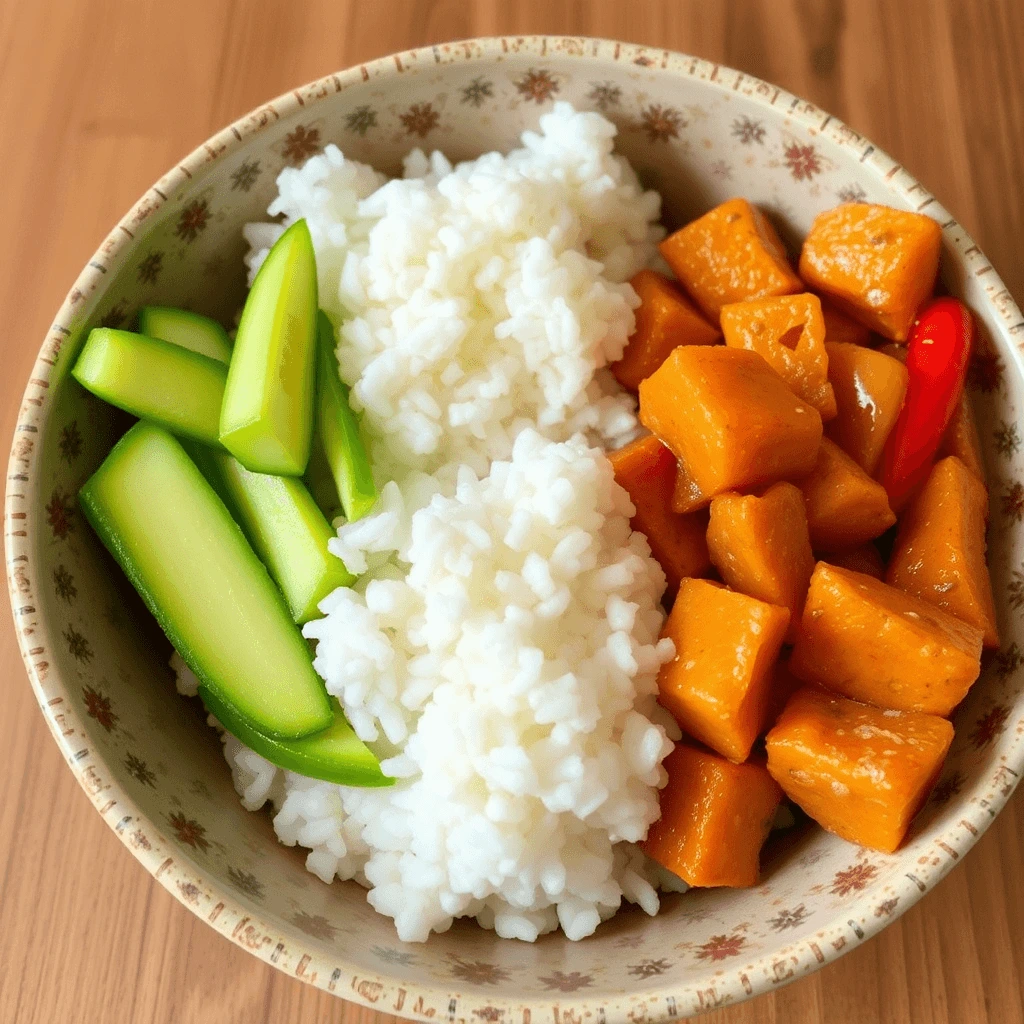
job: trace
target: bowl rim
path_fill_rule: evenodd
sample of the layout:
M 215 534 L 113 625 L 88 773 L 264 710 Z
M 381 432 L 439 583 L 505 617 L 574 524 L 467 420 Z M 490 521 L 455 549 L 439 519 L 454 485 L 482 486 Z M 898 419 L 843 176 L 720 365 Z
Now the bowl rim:
M 77 317 L 74 298 L 99 290 L 103 277 L 135 236 L 137 225 L 161 208 L 196 174 L 227 159 L 244 142 L 286 116 L 369 79 L 394 76 L 419 67 L 458 61 L 487 63 L 508 54 L 637 64 L 704 82 L 722 93 L 742 89 L 744 97 L 856 151 L 873 176 L 919 211 L 926 209 L 941 223 L 944 238 L 969 273 L 986 276 L 985 301 L 995 315 L 1016 375 L 1024 380 L 1024 362 L 1014 335 L 1024 342 L 1024 315 L 973 240 L 935 198 L 895 160 L 834 116 L 780 88 L 720 64 L 662 48 L 588 37 L 538 35 L 482 37 L 400 51 L 321 78 L 258 106 L 204 141 L 151 187 L 118 222 L 79 275 L 44 340 L 23 397 L 12 442 L 4 506 L 6 569 L 19 650 L 46 722 L 75 777 L 103 819 L 146 870 L 182 904 L 236 944 L 284 972 L 363 1006 L 421 1020 L 470 1020 L 474 1009 L 481 1021 L 520 1013 L 524 1024 L 537 1012 L 552 1013 L 557 1024 L 560 1006 L 595 1015 L 600 1024 L 627 1024 L 640 1003 L 651 1022 L 700 1011 L 780 987 L 834 960 L 883 929 L 934 887 L 982 835 L 1013 792 L 997 768 L 994 778 L 975 783 L 963 817 L 933 840 L 943 855 L 935 866 L 907 875 L 892 888 L 898 902 L 895 912 L 882 918 L 871 914 L 877 897 L 862 895 L 843 908 L 843 922 L 832 921 L 813 936 L 757 958 L 729 976 L 716 975 L 714 988 L 672 985 L 606 996 L 581 994 L 520 997 L 461 993 L 455 985 L 417 983 L 360 970 L 356 966 L 307 948 L 241 897 L 228 893 L 214 876 L 166 837 L 163 827 L 143 813 L 99 755 L 80 744 L 88 734 L 73 706 L 53 690 L 68 691 L 68 683 L 48 674 L 49 627 L 35 609 L 32 559 L 39 543 L 33 531 L 40 495 L 38 445 L 26 456 L 18 442 L 37 435 L 49 414 L 45 397 L 60 349 Z M 1003 763 L 1024 772 L 1024 730 L 1018 730 Z

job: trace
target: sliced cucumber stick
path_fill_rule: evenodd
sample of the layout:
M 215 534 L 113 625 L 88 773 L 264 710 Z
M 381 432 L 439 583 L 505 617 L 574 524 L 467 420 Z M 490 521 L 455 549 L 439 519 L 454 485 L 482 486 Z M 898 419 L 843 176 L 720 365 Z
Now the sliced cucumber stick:
M 333 725 L 320 733 L 303 739 L 286 741 L 264 735 L 255 730 L 214 692 L 201 685 L 199 694 L 207 708 L 228 731 L 257 753 L 279 767 L 313 778 L 344 785 L 362 787 L 381 787 L 393 784 L 395 780 L 383 774 L 376 757 L 356 735 L 335 702 Z
M 181 446 L 165 429 L 142 421 L 130 429 L 80 491 L 80 501 L 89 522 L 120 565 L 174 645 L 205 688 L 231 706 L 252 729 L 273 737 L 296 740 L 332 726 L 335 715 L 324 687 L 313 668 L 306 643 L 293 622 L 276 587 L 223 503 Z
M 173 433 L 196 438 L 210 444 L 218 444 L 220 409 L 225 388 L 226 366 L 214 360 L 165 341 L 121 330 L 98 328 L 91 331 L 71 373 L 82 385 L 102 399 L 139 417 L 164 426 Z
M 346 518 L 351 522 L 364 516 L 376 502 L 377 494 L 368 457 L 360 434 L 358 422 L 348 403 L 348 390 L 340 379 L 335 352 L 333 326 L 326 315 L 321 310 L 318 315 L 317 372 L 317 430 L 340 497 Z
M 180 346 L 226 364 L 230 363 L 232 344 L 228 334 L 218 322 L 208 317 L 178 308 L 158 306 L 146 306 L 139 311 L 139 329 L 140 333 Z
M 220 421 L 220 441 L 246 468 L 259 473 L 301 476 L 306 470 L 312 430 L 317 319 L 317 271 L 312 241 L 304 219 L 290 226 L 273 246 L 258 273 L 244 307 L 229 368 Z
M 228 454 L 208 448 L 200 451 L 197 445 L 194 454 L 197 464 L 239 523 L 255 551 L 281 589 L 295 622 L 300 624 L 318 616 L 317 604 L 337 587 L 350 585 L 354 580 L 342 561 L 328 551 L 327 542 L 336 534 L 300 479 L 253 473 Z

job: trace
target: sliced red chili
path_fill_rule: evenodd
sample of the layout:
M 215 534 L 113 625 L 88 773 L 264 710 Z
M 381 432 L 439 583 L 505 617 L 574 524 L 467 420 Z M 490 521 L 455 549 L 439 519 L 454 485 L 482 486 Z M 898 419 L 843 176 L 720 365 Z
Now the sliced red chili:
M 969 309 L 956 299 L 944 297 L 932 301 L 921 310 L 908 338 L 906 366 L 909 374 L 906 396 L 903 407 L 884 450 L 880 479 L 887 491 L 892 508 L 898 512 L 928 475 L 936 452 L 961 398 L 975 334 L 975 320 Z

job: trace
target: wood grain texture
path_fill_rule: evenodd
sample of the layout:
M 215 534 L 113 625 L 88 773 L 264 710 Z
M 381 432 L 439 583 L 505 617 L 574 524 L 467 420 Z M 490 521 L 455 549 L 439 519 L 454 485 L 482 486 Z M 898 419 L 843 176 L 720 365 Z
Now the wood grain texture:
M 471 35 L 551 32 L 613 37 L 692 52 L 771 80 L 839 115 L 901 160 L 972 232 L 1017 299 L 1024 298 L 1024 264 L 1017 257 L 1024 234 L 1024 194 L 1019 183 L 1024 159 L 1024 3 L 1014 0 L 458 0 L 117 0 L 0 1 L 0 223 L 7 225 L 0 288 L 0 437 L 9 438 L 31 361 L 67 288 L 108 228 L 173 161 L 244 110 L 299 83 L 394 50 Z M 0 775 L 8 784 L 0 808 L 0 1022 L 38 1022 L 332 1022 L 384 1024 L 384 1018 L 289 979 L 220 938 L 152 882 L 96 815 L 62 763 L 29 690 L 7 614 L 0 635 L 0 667 L 5 688 L 0 725 Z M 1024 788 L 970 855 L 934 892 L 879 937 L 807 980 L 706 1018 L 719 1024 L 765 1022 L 851 1024 L 1024 1024 Z

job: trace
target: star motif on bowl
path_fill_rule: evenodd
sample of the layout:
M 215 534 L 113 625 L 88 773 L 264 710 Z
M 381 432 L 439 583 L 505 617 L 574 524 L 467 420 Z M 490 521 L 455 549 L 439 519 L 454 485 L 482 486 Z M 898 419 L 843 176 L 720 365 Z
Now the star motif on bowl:
M 682 115 L 676 108 L 660 104 L 650 104 L 640 111 L 640 128 L 644 131 L 651 142 L 665 142 L 678 137 L 680 130 L 686 127 L 686 122 Z
M 70 603 L 77 597 L 77 588 L 74 582 L 73 576 L 63 564 L 58 564 L 54 569 L 52 575 L 55 590 L 58 596 L 63 600 Z
M 804 904 L 801 904 L 792 909 L 783 909 L 774 917 L 769 919 L 768 923 L 773 930 L 778 932 L 790 928 L 797 927 L 803 923 L 809 915 Z
M 81 454 L 83 443 L 83 439 L 76 420 L 73 420 L 62 428 L 58 441 L 58 446 L 65 461 L 72 464 Z
M 712 936 L 708 941 L 698 946 L 695 955 L 696 959 L 714 962 L 738 955 L 743 951 L 747 941 L 744 936 L 734 931 L 732 934 Z
M 1020 449 L 1022 441 L 1016 422 L 1009 422 L 1003 421 L 999 429 L 993 432 L 993 438 L 997 454 L 1009 458 L 1016 454 Z
M 180 812 L 176 812 L 167 818 L 179 842 L 206 853 L 210 845 L 209 840 L 205 838 L 206 830 L 203 825 Z
M 746 115 L 741 115 L 733 120 L 731 127 L 731 134 L 743 145 L 748 146 L 756 144 L 763 145 L 766 129 L 762 121 L 750 117 Z
M 187 243 L 193 242 L 206 227 L 210 216 L 209 202 L 205 199 L 191 201 L 181 212 L 175 230 L 175 236 Z
M 553 98 L 560 91 L 560 84 L 548 70 L 530 68 L 523 76 L 514 83 L 517 90 L 525 100 L 541 104 Z
M 452 964 L 450 971 L 452 976 L 469 984 L 482 985 L 495 985 L 510 980 L 512 974 L 508 969 L 487 962 L 476 960 L 466 960 L 453 954 L 448 957 Z
M 479 108 L 485 101 L 493 97 L 493 82 L 480 76 L 478 76 L 460 90 L 461 98 L 460 102 Z
M 982 749 L 992 743 L 1005 729 L 1010 713 L 1010 708 L 1004 705 L 1000 705 L 993 708 L 978 720 L 971 734 L 971 739 L 976 749 Z
M 440 114 L 433 109 L 431 102 L 413 104 L 407 111 L 399 116 L 407 134 L 423 138 L 438 126 L 440 119 Z
M 83 688 L 82 695 L 87 715 L 95 720 L 108 732 L 113 730 L 119 717 L 113 710 L 110 698 L 104 694 L 94 689 L 90 685 Z
M 72 625 L 68 625 L 62 632 L 70 653 L 79 662 L 86 664 L 92 660 L 93 652 L 88 639 Z
M 664 973 L 672 967 L 672 963 L 664 959 L 643 959 L 637 964 L 628 966 L 628 973 L 633 976 L 642 979 L 660 975 Z
M 162 271 L 163 259 L 163 253 L 160 251 L 151 251 L 139 264 L 137 270 L 137 276 L 140 283 L 151 284 L 156 284 Z
M 322 148 L 319 128 L 300 124 L 290 133 L 285 136 L 282 152 L 286 160 L 292 163 L 300 163 L 316 153 Z
M 320 915 L 311 915 L 303 911 L 299 911 L 290 918 L 292 924 L 311 937 L 324 940 L 334 940 L 337 929 L 329 920 Z
M 565 973 L 559 970 L 553 970 L 550 975 L 537 978 L 547 990 L 568 993 L 574 992 L 582 988 L 589 987 L 593 981 L 593 975 L 576 972 Z
M 837 872 L 834 876 L 830 891 L 834 895 L 843 897 L 853 892 L 864 889 L 877 875 L 878 870 L 875 865 L 865 862 L 860 862 Z
M 245 160 L 231 175 L 231 191 L 249 192 L 258 179 L 261 173 L 261 160 Z
M 820 156 L 814 144 L 802 144 L 795 141 L 786 145 L 783 150 L 784 162 L 789 169 L 791 174 L 796 181 L 810 180 L 820 173 L 822 169 Z
M 1024 521 L 1024 485 L 1019 481 L 1013 481 L 1001 497 L 1001 507 L 1003 516 L 1018 523 Z

